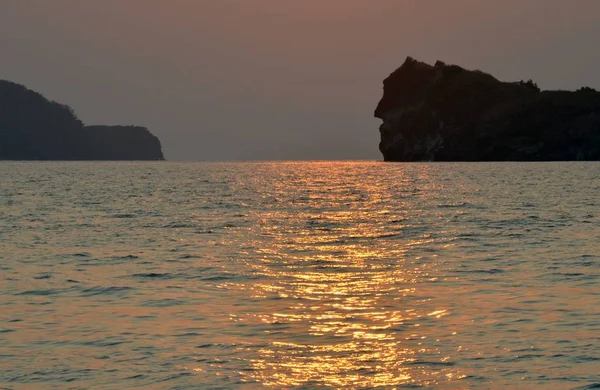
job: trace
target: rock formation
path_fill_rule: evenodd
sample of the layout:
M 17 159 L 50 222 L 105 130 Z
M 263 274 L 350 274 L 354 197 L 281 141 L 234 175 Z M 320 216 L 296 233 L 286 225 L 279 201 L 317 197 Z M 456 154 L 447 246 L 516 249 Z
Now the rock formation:
M 501 82 L 484 72 L 467 70 L 455 65 L 447 65 L 439 60 L 433 67 L 408 57 L 403 65 L 384 80 L 384 94 L 375 111 L 375 116 L 383 120 L 380 130 L 381 140 L 379 147 L 385 161 L 542 161 L 563 160 L 600 160 L 600 92 L 584 87 L 574 92 L 562 91 L 542 91 L 532 82 Z
M 160 141 L 144 127 L 124 126 L 84 126 L 70 107 L 50 101 L 41 95 L 18 84 L 0 80 L 0 160 L 164 160 Z

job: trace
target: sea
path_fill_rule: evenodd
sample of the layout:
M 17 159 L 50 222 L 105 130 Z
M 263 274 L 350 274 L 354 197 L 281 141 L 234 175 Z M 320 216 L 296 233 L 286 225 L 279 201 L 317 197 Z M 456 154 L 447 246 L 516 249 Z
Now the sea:
M 375 161 L 308 162 L 186 163 L 160 162 L 1 162 L 0 170 L 0 389 L 308 389 L 321 388 L 366 389 L 600 389 L 600 162 L 513 163 L 386 163 Z

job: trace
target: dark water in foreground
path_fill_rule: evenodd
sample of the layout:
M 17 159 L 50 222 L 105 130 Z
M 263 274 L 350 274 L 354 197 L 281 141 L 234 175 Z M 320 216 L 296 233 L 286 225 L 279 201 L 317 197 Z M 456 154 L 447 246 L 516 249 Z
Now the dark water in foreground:
M 238 388 L 393 387 L 563 389 L 600 387 L 600 163 L 388 164 L 370 162 L 296 163 L 4 163 L 0 165 L 0 388 Z

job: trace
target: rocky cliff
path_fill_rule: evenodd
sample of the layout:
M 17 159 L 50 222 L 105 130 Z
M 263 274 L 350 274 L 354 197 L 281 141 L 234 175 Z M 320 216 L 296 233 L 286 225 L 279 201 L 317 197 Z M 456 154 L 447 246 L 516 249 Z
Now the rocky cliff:
M 160 141 L 144 127 L 124 126 L 85 126 L 77 117 L 71 108 L 65 105 L 50 101 L 41 95 L 18 84 L 0 80 L 0 160 L 164 160 Z
M 375 111 L 375 116 L 383 120 L 380 130 L 381 140 L 379 147 L 386 161 L 510 161 L 593 160 L 600 160 L 600 93 L 590 88 L 582 88 L 575 92 L 561 91 L 542 91 L 532 82 L 501 82 L 484 72 L 467 70 L 455 65 L 447 65 L 439 60 L 433 67 L 408 57 L 402 66 L 384 80 L 384 94 Z

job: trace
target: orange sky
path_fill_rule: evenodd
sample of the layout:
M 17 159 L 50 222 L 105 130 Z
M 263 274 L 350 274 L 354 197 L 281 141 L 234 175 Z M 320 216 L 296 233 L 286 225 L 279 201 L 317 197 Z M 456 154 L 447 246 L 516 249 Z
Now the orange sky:
M 68 0 L 52 1 L 21 0 L 4 4 L 0 13 L 0 47 L 2 54 L 0 77 L 22 83 L 52 99 L 71 105 L 86 123 L 119 123 L 147 125 L 162 139 L 168 159 L 202 160 L 211 159 L 299 159 L 378 158 L 378 122 L 371 115 L 381 95 L 381 81 L 409 55 L 430 62 L 440 59 L 470 68 L 480 68 L 506 80 L 535 79 L 542 88 L 575 88 L 586 84 L 600 89 L 600 52 L 596 47 L 600 31 L 600 2 L 593 0 L 540 0 L 495 2 L 476 0 L 438 1 L 280 0 L 113 0 L 93 1 Z

